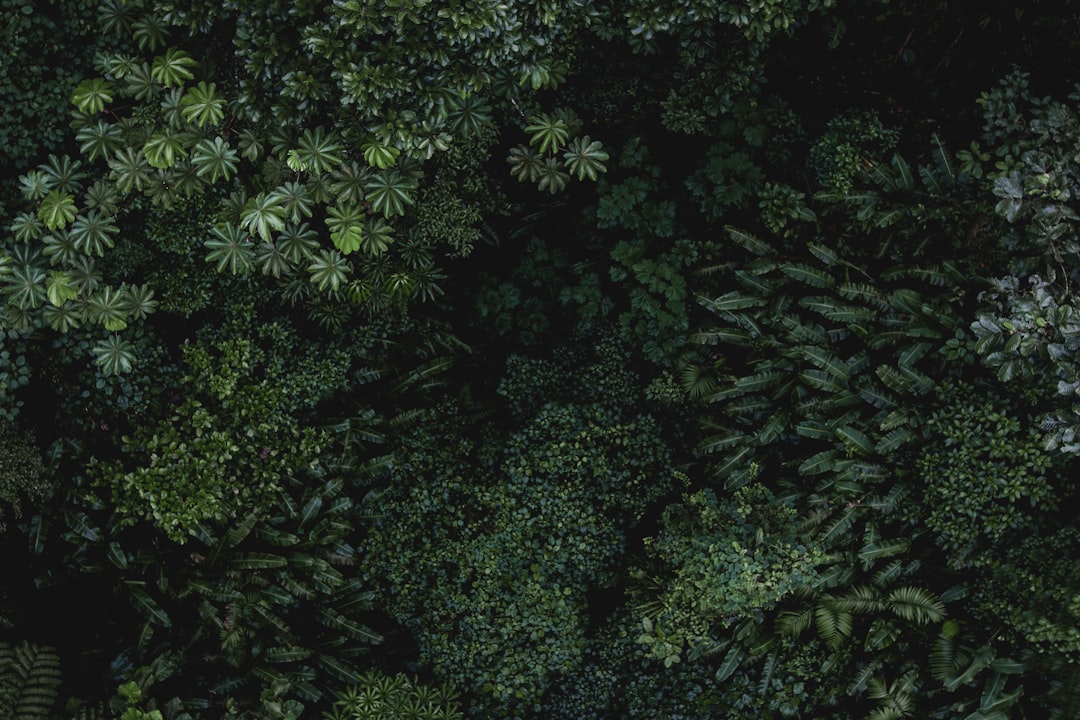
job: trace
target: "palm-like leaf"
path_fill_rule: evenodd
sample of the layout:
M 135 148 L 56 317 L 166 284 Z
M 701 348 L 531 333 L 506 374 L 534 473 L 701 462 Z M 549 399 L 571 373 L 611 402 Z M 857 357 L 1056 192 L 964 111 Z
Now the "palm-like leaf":
M 17 645 L 0 641 L 0 716 L 17 720 L 52 717 L 62 679 L 60 660 L 55 648 L 23 642 Z
M 156 310 L 158 303 L 154 298 L 154 292 L 148 285 L 144 284 L 139 286 L 133 285 L 123 287 L 126 294 L 126 302 L 132 317 L 137 320 L 143 319 Z
M 100 283 L 101 279 L 101 275 L 95 267 L 94 261 L 91 256 L 83 255 L 79 255 L 67 270 L 67 274 L 71 277 L 76 284 L 80 294 L 85 296 L 89 295 L 95 291 Z
M 107 286 L 94 293 L 87 301 L 87 314 L 89 319 L 100 323 L 111 332 L 117 332 L 127 327 L 127 317 L 129 308 L 127 296 L 121 291 Z
M 88 255 L 79 255 L 68 269 L 67 273 L 79 288 L 79 294 L 85 296 L 90 295 L 102 281 L 102 274 L 94 266 L 94 258 Z
M 160 87 L 153 79 L 150 65 L 144 61 L 133 65 L 125 76 L 123 84 L 123 94 L 131 96 L 140 101 L 148 101 L 154 98 L 160 91 Z
M 315 252 L 319 247 L 317 232 L 306 223 L 298 224 L 287 224 L 278 238 L 276 243 L 284 256 L 290 263 L 299 263 L 311 260 Z
M 82 166 L 81 162 L 73 160 L 67 155 L 60 156 L 50 155 L 47 163 L 40 164 L 38 169 L 46 173 L 52 180 L 52 187 L 65 192 L 76 193 L 82 188 L 86 173 L 81 170 Z
M 216 84 L 200 81 L 196 86 L 188 88 L 180 103 L 184 119 L 188 122 L 201 127 L 218 124 L 224 117 L 224 99 L 216 94 Z
M 151 77 L 158 82 L 166 86 L 180 85 L 185 81 L 194 77 L 190 69 L 199 64 L 184 51 L 174 47 L 169 47 L 164 54 L 153 59 L 151 71 Z
M 24 243 L 39 238 L 44 227 L 43 223 L 39 220 L 35 214 L 31 212 L 23 212 L 15 216 L 9 228 L 17 240 Z
M 362 242 L 363 248 L 368 254 L 377 255 L 384 253 L 393 242 L 393 229 L 390 225 L 379 218 L 372 218 L 367 221 L 364 232 Z
M 141 150 L 132 148 L 124 148 L 109 159 L 110 175 L 115 181 L 117 187 L 122 193 L 127 194 L 133 191 L 141 191 L 150 183 L 149 164 Z
M 312 200 L 305 185 L 295 182 L 287 182 L 275 189 L 272 194 L 280 199 L 287 213 L 289 222 L 300 222 L 303 217 L 312 217 Z
M 79 326 L 84 318 L 81 303 L 66 303 L 58 307 L 49 303 L 44 307 L 42 315 L 46 323 L 53 329 L 61 333 L 65 333 Z
M 8 304 L 24 310 L 40 307 L 46 301 L 46 273 L 41 269 L 32 265 L 15 264 L 10 270 L 5 290 L 8 296 Z
M 363 152 L 365 160 L 370 166 L 382 169 L 386 169 L 393 165 L 400 154 L 400 150 L 395 147 L 375 141 L 364 144 L 361 148 Z
M 540 177 L 544 168 L 544 164 L 542 156 L 531 148 L 522 145 L 511 149 L 507 161 L 511 166 L 511 174 L 523 182 L 536 182 Z
M 173 166 L 181 157 L 186 157 L 187 152 L 179 135 L 173 128 L 167 128 L 151 135 L 142 148 L 145 156 L 150 166 L 160 169 L 167 169 Z
M 137 6 L 124 0 L 104 0 L 99 4 L 97 17 L 99 26 L 107 33 L 126 34 L 130 32 L 134 20 L 138 17 Z
M 609 154 L 602 149 L 602 143 L 591 140 L 589 136 L 584 136 L 573 139 L 563 156 L 568 170 L 576 175 L 580 181 L 586 178 L 596 181 L 598 173 L 605 173 L 607 169 L 603 163 L 609 159 Z
M 31 201 L 37 201 L 42 199 L 51 191 L 55 188 L 55 181 L 50 175 L 41 170 L 31 170 L 19 177 L 20 190 L 24 198 Z
M 99 119 L 94 124 L 81 128 L 76 135 L 76 139 L 80 144 L 80 151 L 94 161 L 100 155 L 106 157 L 120 146 L 122 141 L 122 132 L 117 125 Z
M 134 56 L 123 54 L 115 54 L 104 57 L 103 68 L 106 75 L 112 79 L 122 79 L 130 70 L 137 60 Z M 102 17 L 105 3 L 99 9 L 99 23 L 106 32 L 112 32 L 111 28 L 105 27 Z M 128 32 L 126 28 L 120 31 L 125 34 Z M 121 3 L 107 3 L 114 6 Z
M 38 211 L 38 217 L 49 230 L 55 230 L 65 226 L 75 218 L 77 213 L 74 201 L 74 197 L 70 194 L 59 190 L 53 190 L 43 199 Z
M 387 217 L 395 215 L 405 215 L 405 205 L 411 205 L 415 202 L 410 193 L 415 187 L 415 183 L 409 180 L 396 170 L 391 169 L 377 173 L 365 184 L 366 193 L 365 198 L 376 212 L 380 212 Z
M 200 141 L 193 149 L 191 161 L 195 168 L 198 176 L 204 178 L 208 175 L 210 183 L 216 183 L 219 176 L 227 180 L 236 172 L 238 159 L 237 152 L 228 145 L 219 135 L 212 139 L 207 138 Z
M 101 78 L 93 78 L 82 81 L 76 88 L 72 97 L 72 103 L 82 112 L 94 115 L 102 112 L 106 105 L 112 102 L 113 98 L 112 89 L 108 82 Z
M 95 364 L 107 374 L 118 375 L 132 370 L 135 362 L 134 346 L 128 341 L 122 339 L 116 335 L 112 335 L 108 338 L 98 343 L 92 348 L 92 352 L 95 357 Z
M 569 129 L 565 120 L 561 118 L 553 118 L 545 112 L 529 119 L 531 124 L 526 127 L 526 133 L 530 135 L 529 145 L 538 145 L 541 153 L 554 153 L 568 140 Z
M 945 606 L 935 594 L 923 588 L 911 586 L 906 586 L 893 590 L 890 594 L 888 599 L 890 608 L 900 617 L 908 621 L 923 624 L 939 622 L 945 618 Z
M 481 98 L 471 94 L 469 97 L 456 101 L 448 117 L 453 130 L 466 136 L 474 134 L 490 123 L 492 107 Z
M 290 158 L 296 166 L 289 164 L 295 170 L 305 170 L 312 173 L 319 173 L 328 172 L 344 161 L 340 153 L 341 146 L 334 133 L 327 133 L 321 126 L 313 130 L 306 130 L 298 142 L 298 148 L 290 153 Z
M 110 217 L 103 215 L 96 211 L 91 211 L 76 218 L 70 230 L 71 238 L 78 250 L 88 255 L 95 254 L 103 257 L 105 248 L 111 248 L 115 244 L 111 236 L 116 234 L 120 231 Z
M 168 127 L 174 130 L 179 130 L 183 128 L 184 124 L 184 118 L 182 110 L 183 89 L 178 87 L 165 90 L 160 103 L 161 115 Z
M 69 229 L 61 229 L 44 237 L 42 245 L 42 253 L 50 259 L 50 264 L 66 266 L 75 262 L 77 258 L 83 255 L 73 239 Z
M 564 189 L 569 181 L 570 177 L 563 169 L 557 158 L 549 157 L 545 161 L 538 182 L 538 189 L 545 190 L 552 194 L 556 194 Z
M 279 244 L 262 242 L 255 247 L 254 259 L 263 274 L 279 278 L 292 270 L 292 265 L 285 256 Z
M 347 279 L 348 273 L 348 264 L 344 257 L 337 251 L 324 249 L 319 252 L 307 269 L 310 274 L 312 283 L 316 285 L 321 291 L 329 291 L 336 292 Z
M 241 226 L 253 234 L 258 234 L 263 241 L 272 242 L 273 232 L 284 229 L 287 212 L 282 197 L 274 193 L 260 193 L 255 197 L 250 199 L 245 205 L 241 214 Z
M 326 223 L 329 230 L 331 239 L 336 247 L 345 255 L 351 254 L 360 248 L 363 238 L 363 225 L 365 217 L 363 210 L 358 206 L 351 204 L 340 204 L 328 209 Z
M 249 272 L 253 268 L 254 252 L 249 235 L 236 225 L 230 222 L 213 227 L 211 239 L 207 240 L 204 244 L 210 251 L 207 256 L 208 262 L 217 262 L 217 271 L 222 272 L 227 268 L 231 274 L 241 274 Z
M 327 202 L 331 196 L 336 196 L 337 201 L 341 203 L 362 203 L 365 198 L 365 185 L 371 177 L 371 173 L 369 169 L 351 161 L 343 164 L 333 172 L 329 183 L 325 182 L 325 176 L 318 176 L 322 182 L 317 183 L 316 178 L 312 178 L 308 183 L 309 192 L 314 199 L 321 202 Z M 324 196 L 321 200 L 320 193 Z
M 46 282 L 46 292 L 49 303 L 55 307 L 61 307 L 69 301 L 78 297 L 78 288 L 73 279 L 62 271 L 52 271 L 49 276 Z

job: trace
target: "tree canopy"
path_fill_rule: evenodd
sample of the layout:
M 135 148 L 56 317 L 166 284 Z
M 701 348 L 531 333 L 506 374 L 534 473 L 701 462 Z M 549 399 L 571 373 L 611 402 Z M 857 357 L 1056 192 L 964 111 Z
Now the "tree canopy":
M 1080 58 L 1080 8 L 1068 0 L 1042 0 L 1014 8 L 974 2 L 785 0 L 341 1 L 2 0 L 6 59 L 0 70 L 0 543 L 7 571 L 0 587 L 0 717 L 17 720 L 732 719 L 756 718 L 1066 720 L 1080 715 L 1080 537 L 1073 517 L 1080 438 L 1080 109 L 1071 69 Z

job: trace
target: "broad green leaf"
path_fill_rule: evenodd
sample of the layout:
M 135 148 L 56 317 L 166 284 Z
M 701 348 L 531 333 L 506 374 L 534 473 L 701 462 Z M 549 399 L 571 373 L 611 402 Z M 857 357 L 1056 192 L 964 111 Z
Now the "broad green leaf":
M 341 152 L 342 148 L 335 133 L 327 133 L 321 125 L 313 130 L 305 130 L 298 143 L 298 148 L 290 154 L 295 164 L 289 166 L 294 169 L 298 168 L 314 174 L 328 172 L 344 161 Z
M 199 177 L 209 176 L 209 183 L 216 183 L 219 176 L 227 181 L 237 170 L 238 157 L 237 152 L 228 145 L 220 135 L 214 138 L 201 140 L 193 149 L 191 161 Z
M 361 207 L 351 204 L 345 203 L 330 207 L 327 211 L 326 223 L 329 230 L 331 239 L 335 246 L 344 255 L 348 255 L 360 249 L 363 243 L 363 234 L 365 215 Z
M 94 161 L 99 156 L 107 157 L 114 151 L 121 146 L 123 136 L 119 125 L 99 120 L 93 124 L 80 128 L 75 138 L 80 144 L 80 151 Z
M 78 296 L 78 289 L 74 281 L 70 278 L 62 271 L 52 271 L 46 283 L 46 292 L 49 302 L 56 307 L 61 307 L 69 300 L 75 300 Z
M 187 152 L 177 132 L 170 127 L 152 134 L 142 148 L 143 154 L 151 167 L 165 169 L 172 167 L 180 159 L 187 156 Z
M 798 468 L 800 474 L 805 476 L 818 474 L 829 471 L 835 468 L 835 459 L 837 455 L 837 451 L 832 449 L 823 451 L 817 453 L 803 461 Z
M 986 646 L 982 646 L 976 651 L 967 668 L 962 672 L 953 677 L 945 683 L 945 689 L 951 692 L 973 681 L 975 677 L 993 661 L 996 653 L 992 647 Z
M 173 626 L 170 617 L 147 592 L 145 588 L 146 583 L 142 581 L 125 581 L 134 606 L 153 623 L 166 628 Z
M 746 653 L 742 647 L 734 644 L 728 651 L 715 673 L 715 678 L 717 682 L 722 682 L 729 678 L 738 668 Z
M 725 226 L 725 230 L 730 238 L 735 241 L 754 254 L 763 256 L 775 254 L 775 250 L 770 246 L 753 235 L 732 226 Z
M 193 75 L 189 68 L 195 67 L 198 63 L 185 52 L 174 47 L 166 49 L 164 55 L 156 57 L 152 60 L 151 76 L 154 80 L 166 86 L 180 85 L 187 80 L 193 79 Z
M 539 145 L 540 153 L 554 153 L 567 142 L 569 131 L 566 122 L 560 118 L 553 118 L 545 113 L 530 117 L 530 124 L 526 128 L 526 133 L 530 136 L 529 145 Z
M 605 173 L 607 169 L 605 163 L 609 158 L 609 154 L 602 149 L 602 144 L 598 141 L 592 141 L 588 135 L 573 139 L 563 156 L 568 170 L 572 173 L 576 174 L 579 180 L 583 180 L 587 177 L 591 180 L 596 180 L 599 173 Z
M 857 454 L 864 455 L 872 454 L 874 451 L 874 445 L 866 435 L 861 431 L 849 425 L 836 428 L 835 432 L 837 437 L 842 440 L 846 447 L 851 451 Z
M 365 160 L 369 166 L 384 170 L 392 166 L 396 161 L 401 152 L 398 148 L 375 141 L 364 144 L 361 148 L 363 152 Z
M 321 291 L 328 291 L 337 292 L 346 281 L 348 276 L 348 264 L 344 257 L 336 250 L 329 250 L 323 249 L 316 254 L 307 269 L 311 278 L 311 282 L 317 286 Z
M 56 230 L 67 225 L 76 217 L 77 211 L 74 201 L 74 195 L 58 190 L 53 190 L 43 199 L 38 210 L 38 217 L 49 230 Z
M 809 369 L 799 373 L 799 378 L 807 385 L 815 389 L 831 393 L 840 393 L 846 389 L 846 385 L 838 380 L 834 375 L 821 370 L 813 369 Z
M 241 211 L 241 220 L 240 227 L 246 229 L 253 234 L 257 234 L 264 242 L 272 242 L 274 232 L 284 230 L 287 213 L 282 196 L 272 193 L 262 192 L 253 198 L 249 199 Z
M 204 246 L 210 251 L 207 256 L 207 261 L 217 263 L 217 271 L 222 272 L 227 268 L 231 274 L 241 274 L 249 272 L 253 268 L 254 260 L 254 250 L 250 236 L 245 233 L 235 224 L 227 222 L 216 226 L 211 231 L 212 237 L 204 242 Z
M 254 570 L 278 568 L 284 567 L 289 563 L 285 557 L 271 553 L 259 552 L 249 552 L 245 553 L 238 553 L 229 559 L 228 566 L 238 570 Z
M 216 94 L 216 84 L 201 81 L 195 86 L 189 88 L 182 98 L 180 103 L 184 120 L 199 127 L 218 124 L 224 117 L 224 99 Z
M 824 271 L 801 263 L 785 263 L 780 266 L 781 272 L 797 281 L 814 287 L 823 288 L 828 288 L 835 285 L 835 281 L 831 275 Z
M 414 200 L 410 194 L 415 188 L 415 183 L 407 179 L 396 170 L 391 169 L 375 173 L 365 184 L 365 198 L 375 212 L 380 212 L 386 217 L 405 214 L 405 206 L 414 204 Z
M 730 431 L 723 434 L 714 435 L 706 438 L 698 444 L 697 451 L 704 454 L 710 454 L 722 450 L 728 449 L 737 445 L 744 443 L 747 439 L 745 434 L 737 431 Z
M 111 103 L 113 99 L 112 89 L 108 82 L 101 78 L 93 78 L 81 81 L 73 93 L 72 102 L 81 112 L 93 115 L 100 114 L 107 104 Z

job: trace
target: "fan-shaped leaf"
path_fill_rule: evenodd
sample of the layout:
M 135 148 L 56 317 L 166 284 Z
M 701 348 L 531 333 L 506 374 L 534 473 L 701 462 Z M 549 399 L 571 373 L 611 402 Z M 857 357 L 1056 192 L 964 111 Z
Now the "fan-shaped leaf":
M 195 67 L 198 63 L 185 52 L 174 47 L 167 49 L 163 55 L 154 58 L 152 62 L 151 77 L 158 82 L 166 86 L 180 85 L 185 81 L 194 77 L 189 68 Z

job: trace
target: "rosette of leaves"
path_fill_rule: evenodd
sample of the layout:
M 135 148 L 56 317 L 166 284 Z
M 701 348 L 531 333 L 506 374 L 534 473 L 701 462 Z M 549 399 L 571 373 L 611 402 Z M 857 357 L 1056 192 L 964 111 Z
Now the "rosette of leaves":
M 529 145 L 521 145 L 512 149 L 507 159 L 511 167 L 511 172 L 519 181 L 535 182 L 538 188 L 555 195 L 565 189 L 572 175 L 576 175 L 579 180 L 589 179 L 595 181 L 599 175 L 607 171 L 605 163 L 609 158 L 601 142 L 593 140 L 587 135 L 576 135 L 580 121 L 568 110 L 560 110 L 551 114 L 540 113 L 529 118 L 525 131 L 529 138 Z

